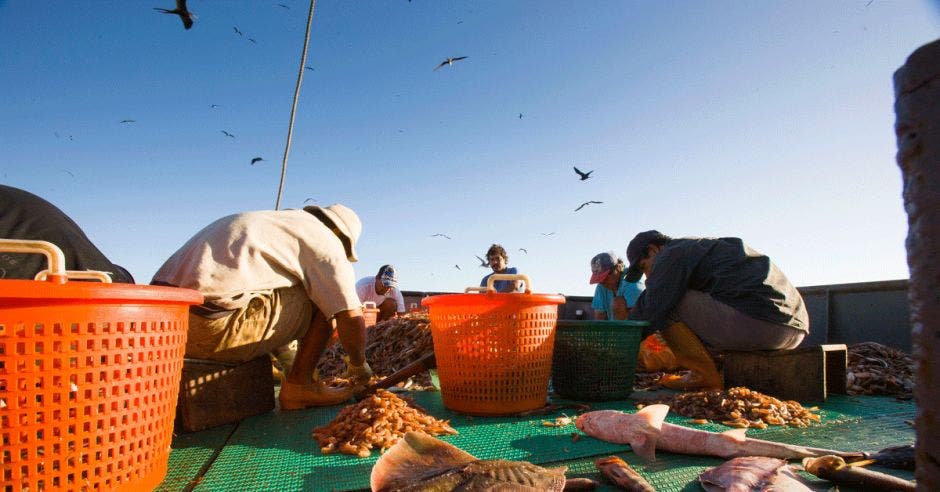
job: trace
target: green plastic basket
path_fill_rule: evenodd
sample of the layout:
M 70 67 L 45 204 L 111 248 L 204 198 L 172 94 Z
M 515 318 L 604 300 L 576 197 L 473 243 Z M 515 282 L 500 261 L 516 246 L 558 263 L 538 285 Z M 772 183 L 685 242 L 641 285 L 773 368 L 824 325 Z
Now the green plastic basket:
M 632 392 L 638 353 L 644 327 L 649 326 L 646 321 L 559 320 L 557 324 L 552 369 L 552 385 L 556 394 L 567 399 L 596 401 L 626 399 Z

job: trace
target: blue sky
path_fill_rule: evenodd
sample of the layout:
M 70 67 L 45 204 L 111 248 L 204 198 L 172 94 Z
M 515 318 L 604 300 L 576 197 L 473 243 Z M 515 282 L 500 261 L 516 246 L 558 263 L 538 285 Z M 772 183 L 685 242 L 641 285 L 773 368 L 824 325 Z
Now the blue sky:
M 404 290 L 461 291 L 489 272 L 474 259 L 496 241 L 508 249 L 511 264 L 530 276 L 536 291 L 590 296 L 589 258 L 610 249 L 622 255 L 634 233 L 653 228 L 673 236 L 737 236 L 772 257 L 797 286 L 906 278 L 906 223 L 895 151 L 892 74 L 915 48 L 940 37 L 940 7 L 937 2 L 888 0 L 763 2 L 720 1 L 474 2 L 403 0 L 349 2 L 317 1 L 310 44 L 289 158 L 282 209 L 341 202 L 358 211 L 364 223 L 356 274 L 372 276 L 382 263 L 396 264 Z M 197 23 L 187 32 L 177 17 L 156 12 L 152 7 L 173 7 L 173 1 L 0 1 L 0 181 L 41 195 L 67 212 L 112 260 L 127 267 L 142 284 L 194 232 L 224 214 L 274 207 L 309 3 L 300 0 L 234 1 L 189 0 Z M 571 166 L 594 171 L 590 180 L 579 181 Z M 434 71 L 440 61 L 457 55 L 469 58 Z M 573 211 L 588 199 L 604 202 Z

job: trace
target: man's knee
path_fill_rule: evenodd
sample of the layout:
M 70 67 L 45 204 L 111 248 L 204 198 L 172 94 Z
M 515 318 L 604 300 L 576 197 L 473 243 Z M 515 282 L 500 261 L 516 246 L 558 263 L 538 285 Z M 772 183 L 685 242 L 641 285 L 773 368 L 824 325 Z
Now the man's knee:
M 377 306 L 379 310 L 378 320 L 380 321 L 391 318 L 396 314 L 397 310 L 397 302 L 393 299 L 387 299 Z

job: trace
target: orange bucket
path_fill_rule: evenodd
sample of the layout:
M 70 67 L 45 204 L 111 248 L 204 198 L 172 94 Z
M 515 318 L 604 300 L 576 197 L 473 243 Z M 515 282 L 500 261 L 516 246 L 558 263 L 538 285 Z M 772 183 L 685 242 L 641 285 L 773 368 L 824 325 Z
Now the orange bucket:
M 432 336 L 443 403 L 448 409 L 472 415 L 491 416 L 508 415 L 540 408 L 546 404 L 552 360 L 558 305 L 565 302 L 563 295 L 531 294 L 531 283 L 525 275 L 493 274 L 484 292 L 426 297 L 420 302 L 429 308 Z M 496 293 L 493 289 L 494 280 L 525 280 L 526 293 Z M 471 287 L 467 291 L 484 289 Z
M 111 283 L 104 272 L 66 272 L 60 251 L 48 242 L 0 240 L 0 251 L 47 253 L 52 268 L 37 275 L 46 281 L 0 280 L 0 474 L 5 491 L 72 490 L 151 490 L 163 481 L 167 468 L 188 323 L 188 305 L 202 303 L 202 294 L 188 289 Z M 68 279 L 96 278 L 107 283 L 77 282 Z

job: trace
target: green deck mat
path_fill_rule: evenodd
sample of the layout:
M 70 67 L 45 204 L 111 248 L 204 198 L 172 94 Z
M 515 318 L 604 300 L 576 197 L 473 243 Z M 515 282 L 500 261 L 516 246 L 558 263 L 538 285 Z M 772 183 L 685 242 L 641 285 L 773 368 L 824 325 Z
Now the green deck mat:
M 242 421 L 194 490 L 368 490 L 371 469 L 379 454 L 364 459 L 343 455 L 322 455 L 311 435 L 313 428 L 328 423 L 341 409 L 337 407 L 290 412 L 273 412 Z M 660 490 L 697 490 L 697 476 L 704 468 L 721 464 L 720 459 L 661 454 L 656 462 L 644 465 L 625 445 L 611 444 L 587 437 L 572 443 L 573 425 L 561 428 L 542 426 L 542 420 L 551 420 L 565 413 L 574 417 L 573 410 L 563 410 L 547 415 L 525 417 L 468 417 L 445 410 L 438 392 L 414 392 L 410 395 L 431 414 L 449 421 L 461 434 L 442 438 L 481 459 L 524 460 L 543 465 L 565 465 L 571 467 L 569 476 L 586 476 L 601 480 L 592 463 L 598 457 L 617 454 L 633 465 Z M 871 451 L 914 441 L 914 430 L 904 421 L 914 418 L 915 408 L 913 402 L 900 402 L 888 397 L 853 397 L 834 395 L 821 407 L 822 423 L 804 429 L 774 427 L 748 432 L 753 437 L 834 449 Z M 593 409 L 617 409 L 635 412 L 634 400 L 592 403 Z M 174 449 L 170 465 L 184 461 L 177 453 L 192 452 L 192 448 Z M 686 425 L 690 419 L 671 414 L 666 421 Z M 697 428 L 714 431 L 729 429 L 719 424 L 708 424 Z M 170 486 L 169 474 L 162 490 L 181 490 Z M 892 472 L 905 478 L 912 476 Z
M 167 474 L 162 484 L 154 490 L 161 492 L 167 492 L 183 490 L 195 481 L 223 447 L 236 426 L 235 424 L 230 424 L 195 433 L 183 433 L 174 435 L 171 446 L 172 450 L 169 460 Z

